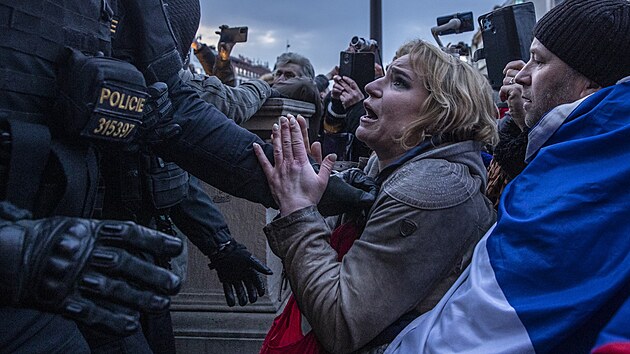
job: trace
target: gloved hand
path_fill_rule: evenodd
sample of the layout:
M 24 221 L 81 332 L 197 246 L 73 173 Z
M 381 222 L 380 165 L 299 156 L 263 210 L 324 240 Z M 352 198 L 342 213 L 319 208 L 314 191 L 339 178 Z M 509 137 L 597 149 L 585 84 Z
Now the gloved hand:
M 171 302 L 168 296 L 177 293 L 181 284 L 180 278 L 166 270 L 140 258 L 140 254 L 170 257 L 178 255 L 182 249 L 182 240 L 128 222 L 102 221 L 65 217 L 55 217 L 37 220 L 28 220 L 29 213 L 6 202 L 0 202 L 0 248 L 2 255 L 0 259 L 0 301 L 2 305 L 34 308 L 42 311 L 59 313 L 74 320 L 120 335 L 129 335 L 139 328 L 138 311 L 157 312 L 166 310 Z
M 377 195 L 380 187 L 377 183 L 375 179 L 366 175 L 364 171 L 358 168 L 350 168 L 339 173 L 338 176 L 347 183 L 354 187 L 362 190 L 371 194 L 375 196 Z
M 367 184 L 363 186 L 366 190 L 357 188 L 347 183 L 340 177 L 334 175 L 329 178 L 327 187 L 318 205 L 318 210 L 322 216 L 328 216 L 339 215 L 345 213 L 365 210 L 370 208 L 375 201 L 379 189 L 369 188 Z
M 180 134 L 182 130 L 181 126 L 173 121 L 173 106 L 168 94 L 168 86 L 162 82 L 156 82 L 147 88 L 149 96 L 144 109 L 145 114 L 142 126 L 142 140 L 150 144 L 157 144 L 163 141 L 167 140 Z
M 339 173 L 338 176 L 348 184 L 365 192 L 371 195 L 375 198 L 378 194 L 380 187 L 376 180 L 366 175 L 364 171 L 358 168 L 350 168 Z M 367 213 L 372 205 L 371 203 L 368 207 L 367 203 L 363 210 Z
M 134 0 L 132 1 L 119 1 L 118 13 L 122 16 L 112 42 L 114 56 L 128 61 L 137 66 L 143 73 L 148 84 L 159 81 L 168 82 L 168 78 L 176 75 L 183 66 L 182 60 L 177 49 L 177 42 L 170 26 L 166 12 L 164 0 Z
M 216 269 L 219 279 L 222 283 L 227 304 L 231 307 L 235 305 L 235 292 L 240 306 L 246 305 L 248 301 L 252 303 L 256 302 L 258 297 L 265 295 L 265 288 L 263 280 L 258 273 L 269 275 L 274 273 L 249 252 L 246 247 L 238 243 L 234 240 L 231 240 L 227 243 L 221 245 L 218 251 L 210 256 L 211 263 L 209 265 L 209 269 Z

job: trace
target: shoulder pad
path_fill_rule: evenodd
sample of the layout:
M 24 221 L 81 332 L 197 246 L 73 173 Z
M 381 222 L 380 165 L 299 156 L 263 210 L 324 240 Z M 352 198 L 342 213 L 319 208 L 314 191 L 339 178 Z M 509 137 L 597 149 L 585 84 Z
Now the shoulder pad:
M 448 208 L 461 204 L 480 191 L 481 182 L 480 177 L 472 177 L 467 166 L 459 163 L 453 163 L 440 159 L 421 159 L 406 164 L 397 170 L 384 184 L 383 191 L 394 199 L 417 208 L 431 210 Z

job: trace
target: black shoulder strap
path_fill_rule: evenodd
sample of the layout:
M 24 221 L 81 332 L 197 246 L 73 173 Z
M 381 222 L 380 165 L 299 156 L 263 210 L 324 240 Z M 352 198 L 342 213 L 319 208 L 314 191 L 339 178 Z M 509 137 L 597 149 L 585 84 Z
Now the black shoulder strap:
M 53 141 L 52 147 L 52 151 L 58 159 L 62 167 L 66 180 L 66 184 L 64 193 L 53 214 L 58 215 L 90 217 L 95 201 L 96 191 L 98 184 L 98 165 L 95 151 L 90 147 L 79 145 L 72 145 Z
M 46 126 L 24 122 L 17 120 L 9 120 L 11 135 L 11 156 L 9 166 L 9 173 L 7 187 L 7 200 L 21 208 L 33 211 L 34 203 L 41 179 L 42 174 L 49 156 L 51 141 L 50 132 Z

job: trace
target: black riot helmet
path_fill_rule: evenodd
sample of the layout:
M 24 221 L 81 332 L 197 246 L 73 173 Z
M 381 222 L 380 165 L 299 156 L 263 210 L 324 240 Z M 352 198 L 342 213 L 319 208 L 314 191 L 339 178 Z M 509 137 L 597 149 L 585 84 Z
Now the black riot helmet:
M 191 45 L 193 41 L 199 26 L 201 14 L 201 12 L 199 0 L 164 0 L 167 5 L 167 13 L 175 38 L 177 42 L 178 50 L 184 63 L 185 63 L 189 53 Z

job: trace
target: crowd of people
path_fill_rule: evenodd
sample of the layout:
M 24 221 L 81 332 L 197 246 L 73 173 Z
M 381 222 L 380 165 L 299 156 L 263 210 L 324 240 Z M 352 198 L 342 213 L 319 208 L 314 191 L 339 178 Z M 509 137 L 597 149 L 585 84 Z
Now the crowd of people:
M 170 297 L 178 292 L 183 281 L 169 269 L 169 260 L 182 252 L 181 231 L 208 259 L 210 268 L 217 272 L 228 306 L 251 304 L 266 293 L 264 276 L 273 272 L 232 236 L 226 221 L 201 186 L 202 181 L 232 195 L 279 210 L 279 215 L 263 229 L 270 248 L 281 259 L 292 293 L 264 342 L 260 353 L 630 353 L 630 118 L 630 2 L 626 0 L 565 0 L 540 18 L 534 29 L 529 60 L 508 62 L 500 92 L 494 96 L 487 79 L 469 64 L 422 39 L 403 42 L 386 69 L 379 57 L 374 66 L 374 80 L 363 87 L 336 69 L 317 76 L 308 58 L 293 52 L 279 55 L 271 77 L 237 84 L 229 56 L 235 43 L 219 42 L 217 54 L 195 39 L 200 19 L 200 0 L 1 1 L 0 17 L 9 19 L 0 44 L 0 251 L 0 353 L 175 353 L 176 347 L 169 311 Z M 311 102 L 316 110 L 308 125 L 302 116 L 285 115 L 273 126 L 269 143 L 241 127 L 271 96 Z M 188 66 L 191 45 L 207 74 L 193 73 Z M 501 117 L 493 96 L 506 102 L 509 110 Z M 346 52 L 362 52 L 353 39 Z M 340 169 L 338 159 L 356 162 Z

